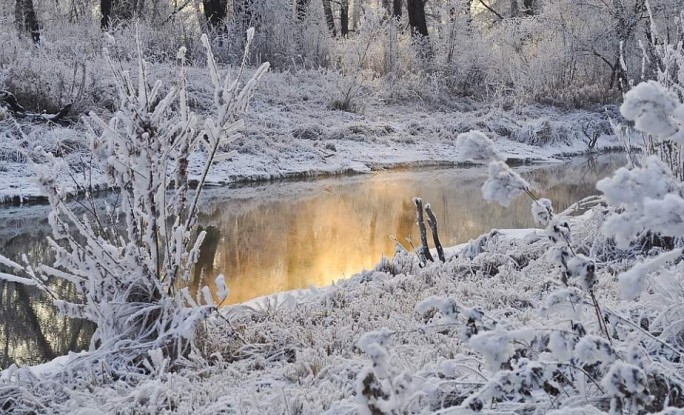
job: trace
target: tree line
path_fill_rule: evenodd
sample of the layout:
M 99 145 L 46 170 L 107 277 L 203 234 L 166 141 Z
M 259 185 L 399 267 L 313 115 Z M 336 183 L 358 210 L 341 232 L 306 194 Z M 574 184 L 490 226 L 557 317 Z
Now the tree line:
M 247 24 L 251 23 L 258 0 L 201 0 L 204 23 L 209 29 L 220 32 L 225 26 L 225 22 L 232 17 L 240 20 Z M 158 8 L 159 0 L 152 2 L 152 7 L 143 0 L 99 0 L 101 29 L 108 30 L 114 23 L 127 22 L 136 17 L 143 17 Z M 401 18 L 405 10 L 408 16 L 408 21 L 413 34 L 424 36 L 428 36 L 428 27 L 425 9 L 427 0 L 380 0 L 382 6 L 386 9 L 387 15 L 396 18 Z M 333 37 L 349 35 L 350 29 L 350 0 L 322 0 L 324 15 L 327 27 Z M 40 42 L 41 37 L 40 30 L 41 26 L 37 15 L 33 0 L 15 0 L 15 23 L 18 30 L 22 33 L 29 34 L 36 43 Z M 307 15 L 311 0 L 294 0 L 293 8 L 297 19 L 303 21 Z M 168 19 L 193 4 L 191 0 L 187 0 L 175 7 Z M 523 0 L 528 3 L 533 0 Z

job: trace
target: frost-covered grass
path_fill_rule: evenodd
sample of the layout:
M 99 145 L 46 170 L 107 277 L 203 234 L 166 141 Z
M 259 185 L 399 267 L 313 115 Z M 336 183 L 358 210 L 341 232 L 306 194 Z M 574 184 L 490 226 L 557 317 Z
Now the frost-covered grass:
M 612 345 L 603 338 L 591 305 L 561 283 L 562 269 L 546 253 L 552 243 L 542 230 L 521 232 L 502 232 L 481 242 L 481 249 L 455 248 L 447 252 L 447 262 L 418 267 L 417 257 L 404 253 L 333 287 L 291 295 L 281 295 L 223 309 L 224 318 L 207 321 L 202 332 L 202 348 L 171 372 L 152 352 L 140 373 L 116 379 L 104 368 L 51 375 L 43 368 L 34 379 L 29 369 L 3 373 L 2 399 L 12 396 L 28 408 L 46 405 L 50 413 L 324 413 L 368 413 L 368 391 L 364 398 L 363 381 L 370 372 L 393 383 L 395 392 L 386 404 L 412 412 L 469 413 L 471 409 L 458 409 L 478 396 L 485 402 L 484 413 L 518 411 L 544 413 L 560 407 L 581 412 L 585 404 L 608 411 L 613 393 L 625 393 L 618 385 L 614 392 L 609 380 L 618 367 L 609 363 L 618 360 L 643 366 L 652 400 L 647 408 L 654 412 L 661 410 L 667 393 L 663 379 L 675 380 L 668 404 L 681 406 L 681 365 L 673 352 L 654 339 L 665 321 L 663 294 L 673 305 L 684 298 L 681 288 L 682 263 L 659 272 L 665 286 L 656 285 L 637 301 L 621 300 L 616 273 L 626 269 L 639 258 L 627 255 L 599 264 L 595 292 L 612 328 Z M 598 206 L 581 217 L 567 218 L 575 236 L 573 245 L 578 252 L 588 253 L 612 249 L 610 241 L 599 234 L 608 210 Z M 87 364 L 87 356 L 72 356 L 72 365 Z M 570 315 L 574 327 L 582 326 L 586 334 L 577 334 L 571 326 Z M 545 387 L 534 386 L 539 379 L 550 379 Z M 382 350 L 367 347 L 380 341 Z M 471 260 L 465 251 L 478 252 Z M 385 361 L 373 368 L 370 361 Z

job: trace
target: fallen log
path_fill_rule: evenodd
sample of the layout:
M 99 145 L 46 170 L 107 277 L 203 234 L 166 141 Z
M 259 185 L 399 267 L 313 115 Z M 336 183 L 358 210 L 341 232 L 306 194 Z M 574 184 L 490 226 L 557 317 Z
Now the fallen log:
M 72 107 L 72 103 L 67 104 L 60 109 L 56 114 L 36 113 L 29 112 L 22 106 L 18 102 L 15 96 L 10 91 L 0 91 L 0 99 L 8 105 L 8 108 L 12 113 L 15 118 L 25 120 L 31 122 L 48 122 L 64 124 L 70 123 L 64 119 L 69 113 Z

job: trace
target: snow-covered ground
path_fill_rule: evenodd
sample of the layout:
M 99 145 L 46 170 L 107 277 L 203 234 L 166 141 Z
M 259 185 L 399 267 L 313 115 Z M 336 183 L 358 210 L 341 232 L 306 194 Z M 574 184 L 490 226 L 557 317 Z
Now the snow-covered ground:
M 331 80 L 317 71 L 303 71 L 295 75 L 288 73 L 270 73 L 263 79 L 247 117 L 244 135 L 230 146 L 239 153 L 231 159 L 215 163 L 210 174 L 209 185 L 217 185 L 240 181 L 267 180 L 287 177 L 363 173 L 373 170 L 403 166 L 456 164 L 459 151 L 455 144 L 457 134 L 475 129 L 482 130 L 494 140 L 498 150 L 508 159 L 520 161 L 547 161 L 559 156 L 586 152 L 589 136 L 599 134 L 597 149 L 618 148 L 622 145 L 611 133 L 608 116 L 616 117 L 615 108 L 599 109 L 595 112 L 535 107 L 507 111 L 499 108 L 466 100 L 456 101 L 448 106 L 417 102 L 402 103 L 386 102 L 375 96 L 362 96 L 363 110 L 357 113 L 329 109 Z M 18 125 L 8 120 L 0 121 L 0 129 L 5 137 L 0 143 L 0 201 L 23 202 L 41 198 L 43 194 L 34 180 L 29 158 L 39 163 L 51 163 L 34 152 L 37 146 L 65 160 L 73 168 L 70 174 L 54 166 L 55 172 L 62 171 L 60 177 L 65 189 L 75 191 L 74 181 L 84 188 L 102 186 L 103 180 L 100 172 L 90 169 L 89 146 L 82 124 L 69 128 L 39 125 Z M 197 112 L 209 107 L 211 91 L 199 73 L 194 75 L 197 87 L 192 91 Z M 196 175 L 204 155 L 198 152 L 191 167 Z
M 445 261 L 428 262 L 402 249 L 375 267 L 329 287 L 273 296 L 217 310 L 210 305 L 186 309 L 194 313 L 210 313 L 195 333 L 181 320 L 177 353 L 153 336 L 145 344 L 122 340 L 81 355 L 71 355 L 34 369 L 11 367 L 0 374 L 0 401 L 3 411 L 76 414 L 115 413 L 299 414 L 508 413 L 682 413 L 684 408 L 682 283 L 681 238 L 682 186 L 654 155 L 632 170 L 622 170 L 599 187 L 607 196 L 579 218 L 553 212 L 550 202 L 532 193 L 528 183 L 499 160 L 491 162 L 483 196 L 506 206 L 515 195 L 531 196 L 534 219 L 547 230 L 493 231 L 464 246 L 449 249 Z M 319 84 L 311 82 L 294 97 L 279 89 L 289 75 L 277 73 L 256 102 L 244 137 L 235 143 L 236 158 L 215 165 L 211 184 L 302 175 L 361 172 L 407 164 L 452 164 L 468 158 L 456 144 L 456 134 L 476 128 L 490 135 L 470 134 L 470 146 L 505 159 L 542 160 L 586 150 L 582 136 L 600 136 L 598 149 L 617 146 L 600 114 L 530 108 L 515 112 L 487 109 L 470 104 L 442 111 L 432 105 L 391 105 L 368 98 L 362 115 L 325 110 L 323 95 L 308 93 Z M 89 170 L 85 146 L 74 139 L 78 132 L 59 130 L 73 145 L 67 146 L 55 138 L 40 145 L 53 153 L 66 154 L 69 164 L 79 166 L 75 182 L 99 184 L 101 180 Z M 14 187 L 4 188 L 6 198 L 40 197 L 27 185 L 26 160 L 40 154 L 10 153 L 3 170 Z M 659 106 L 641 98 L 637 115 L 649 120 L 671 120 L 675 105 Z M 196 333 L 195 349 L 185 355 L 181 351 L 181 339 Z M 21 151 L 32 152 L 23 130 Z M 6 266 L 33 271 L 5 259 Z M 102 271 L 98 263 L 87 272 Z M 133 356 L 129 362 L 116 356 Z
M 501 232 L 474 245 L 455 247 L 447 251 L 447 263 L 432 263 L 421 269 L 414 255 L 404 253 L 354 277 L 327 288 L 268 297 L 221 310 L 226 319 L 212 319 L 204 327 L 202 356 L 196 355 L 171 372 L 153 352 L 148 359 L 149 374 L 131 374 L 129 379 L 116 381 L 106 369 L 85 377 L 66 373 L 55 375 L 67 361 L 76 367 L 88 363 L 88 355 L 70 355 L 50 365 L 3 372 L 4 396 L 19 396 L 26 407 L 43 406 L 49 413 L 90 414 L 108 413 L 297 414 L 436 413 L 444 414 L 491 413 L 549 413 L 562 405 L 566 413 L 589 414 L 609 410 L 613 395 L 606 380 L 607 363 L 631 350 L 630 363 L 639 361 L 650 378 L 678 379 L 677 367 L 658 359 L 658 343 L 643 335 L 635 350 L 632 339 L 640 338 L 639 330 L 611 316 L 610 323 L 615 332 L 612 347 L 602 337 L 591 303 L 552 300 L 569 291 L 560 281 L 561 269 L 547 253 L 552 244 L 542 230 L 514 230 Z M 658 289 L 636 302 L 622 301 L 614 274 L 628 268 L 634 259 L 624 258 L 601 265 L 595 294 L 604 312 L 629 316 L 658 325 L 658 316 L 643 311 L 642 305 L 658 299 Z M 604 217 L 603 208 L 597 208 L 578 218 L 569 218 L 577 252 L 609 250 L 612 244 L 596 232 Z M 671 405 L 682 405 L 681 396 L 649 380 L 652 399 L 646 407 L 652 413 L 660 411 L 667 395 Z M 382 394 L 386 394 L 387 407 L 399 412 L 370 412 Z M 488 402 L 480 412 L 468 404 L 478 395 Z M 525 364 L 541 368 L 537 378 L 526 371 Z M 571 340 L 578 324 L 588 333 Z M 511 359 L 512 367 L 498 369 L 495 363 Z M 592 342 L 610 349 L 591 352 Z M 369 386 L 369 372 L 381 380 Z M 447 298 L 454 309 L 439 306 Z M 542 389 L 538 381 L 552 378 Z M 681 262 L 674 272 L 684 272 Z

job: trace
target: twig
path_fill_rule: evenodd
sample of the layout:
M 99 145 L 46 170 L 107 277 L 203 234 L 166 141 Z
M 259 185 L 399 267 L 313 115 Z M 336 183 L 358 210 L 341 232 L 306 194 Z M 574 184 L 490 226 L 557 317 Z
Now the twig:
M 612 340 L 604 321 L 602 313 L 599 305 L 594 294 L 593 289 L 590 289 L 589 291 L 595 310 L 599 325 L 600 329 L 601 329 L 611 345 L 612 345 Z
M 433 212 L 429 203 L 425 205 L 425 210 L 427 214 L 428 218 L 428 223 L 430 227 L 432 235 L 433 235 L 433 239 L 439 258 L 442 263 L 446 262 L 445 257 L 444 251 L 438 235 L 438 230 L 436 218 Z
M 434 262 L 434 259 L 431 254 L 429 248 L 427 240 L 427 233 L 424 221 L 422 199 L 417 197 L 412 198 L 417 210 L 417 223 L 420 231 L 421 245 L 421 252 L 424 257 L 431 262 Z
M 480 3 L 489 11 L 495 15 L 501 20 L 504 20 L 504 17 L 493 9 L 492 7 L 486 4 L 483 0 L 479 0 Z

